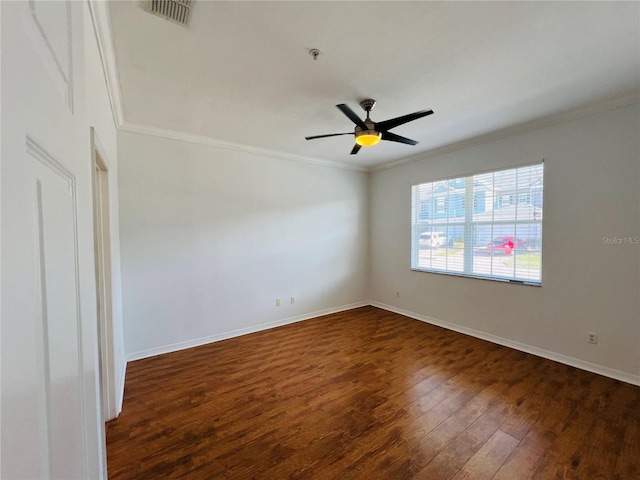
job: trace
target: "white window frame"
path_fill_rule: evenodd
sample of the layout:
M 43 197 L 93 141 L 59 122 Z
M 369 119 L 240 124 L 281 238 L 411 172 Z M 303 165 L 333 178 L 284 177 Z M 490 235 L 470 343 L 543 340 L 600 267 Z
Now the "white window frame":
M 454 220 L 448 218 L 438 219 L 420 219 L 420 205 L 424 203 L 425 199 L 420 202 L 418 189 L 431 184 L 432 188 L 441 183 L 460 179 L 461 176 L 413 185 L 411 203 L 412 207 L 411 216 L 412 233 L 411 252 L 411 269 L 416 271 L 484 279 L 537 286 L 542 286 L 542 252 L 540 248 L 540 256 L 539 279 L 524 278 L 518 276 L 514 260 L 513 276 L 474 273 L 473 269 L 474 257 L 474 229 L 478 227 L 491 227 L 492 241 L 494 228 L 497 230 L 501 227 L 514 225 L 517 233 L 517 225 L 526 226 L 538 225 L 539 233 L 537 239 L 542 245 L 542 220 L 538 212 L 542 209 L 533 207 L 533 218 L 521 219 L 514 218 L 505 220 L 500 217 L 500 208 L 508 205 L 513 207 L 517 210 L 520 205 L 531 204 L 532 195 L 530 190 L 518 192 L 518 183 L 517 172 L 522 168 L 539 166 L 541 170 L 540 185 L 540 202 L 542 202 L 544 169 L 544 161 L 533 164 L 523 165 L 510 168 L 475 173 L 464 176 L 465 182 L 465 197 L 462 202 L 464 210 L 464 220 L 459 218 Z M 451 228 L 464 229 L 463 271 L 430 267 L 419 265 L 420 248 L 418 238 L 422 230 L 426 226 L 430 227 L 432 231 L 442 231 L 446 232 Z M 516 172 L 513 190 L 506 195 L 494 190 L 495 205 L 492 221 L 474 221 L 474 213 L 477 208 L 476 196 L 474 190 L 474 176 L 489 173 L 507 173 L 511 171 Z M 440 193 L 430 195 L 434 211 L 438 211 L 438 201 L 448 203 L 446 198 Z M 509 198 L 509 203 L 503 204 L 504 197 Z M 523 198 L 527 202 L 520 202 Z

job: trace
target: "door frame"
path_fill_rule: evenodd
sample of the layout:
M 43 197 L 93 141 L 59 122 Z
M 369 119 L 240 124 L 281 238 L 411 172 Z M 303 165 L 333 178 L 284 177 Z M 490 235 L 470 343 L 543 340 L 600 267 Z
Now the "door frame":
M 109 191 L 109 165 L 105 151 L 98 137 L 94 127 L 90 127 L 91 150 L 92 189 L 94 220 L 94 240 L 95 256 L 97 327 L 98 335 L 99 378 L 102 418 L 105 422 L 118 416 L 117 401 L 116 374 L 114 337 L 112 275 L 111 235 Z

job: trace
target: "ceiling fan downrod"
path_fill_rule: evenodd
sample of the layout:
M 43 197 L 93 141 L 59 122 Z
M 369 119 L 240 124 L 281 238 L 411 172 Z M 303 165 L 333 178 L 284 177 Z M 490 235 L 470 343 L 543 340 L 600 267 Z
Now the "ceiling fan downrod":
M 375 109 L 376 101 L 373 99 L 365 99 L 360 102 L 360 106 L 365 110 L 366 114 L 366 120 L 370 120 L 369 115 L 371 110 Z

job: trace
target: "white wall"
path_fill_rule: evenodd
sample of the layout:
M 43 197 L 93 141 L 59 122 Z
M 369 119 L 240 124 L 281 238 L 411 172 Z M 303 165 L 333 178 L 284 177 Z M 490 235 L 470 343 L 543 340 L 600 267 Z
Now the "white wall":
M 640 245 L 604 245 L 602 237 L 640 237 L 640 187 L 639 108 L 636 104 L 494 142 L 372 173 L 371 182 L 371 283 L 370 298 L 374 303 L 459 330 L 588 369 L 636 383 L 640 383 Z M 410 188 L 413 184 L 532 162 L 545 158 L 542 288 L 410 271 Z M 586 344 L 587 330 L 599 334 L 598 345 Z
M 368 267 L 368 174 L 359 172 L 281 159 L 121 130 L 119 137 L 120 208 L 125 346 L 128 358 L 138 358 L 206 342 L 362 303 L 367 300 L 366 287 Z M 281 298 L 281 307 L 275 307 L 275 298 Z M 295 297 L 295 305 L 290 304 L 290 297 Z

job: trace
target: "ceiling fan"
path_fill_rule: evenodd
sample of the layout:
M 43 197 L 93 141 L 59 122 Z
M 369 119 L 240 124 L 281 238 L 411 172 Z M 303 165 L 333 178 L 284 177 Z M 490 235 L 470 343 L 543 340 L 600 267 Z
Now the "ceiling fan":
M 365 99 L 360 102 L 360 106 L 366 111 L 366 120 L 360 119 L 356 113 L 345 104 L 336 105 L 356 126 L 354 132 L 337 133 L 305 137 L 306 141 L 307 140 L 344 135 L 354 135 L 356 143 L 350 153 L 356 155 L 362 146 L 372 146 L 376 144 L 381 140 L 386 140 L 415 146 L 418 142 L 414 140 L 389 132 L 389 130 L 398 126 L 434 113 L 431 109 L 423 110 L 402 116 L 380 122 L 375 122 L 370 119 L 369 115 L 371 110 L 375 107 L 376 101 L 372 99 Z

